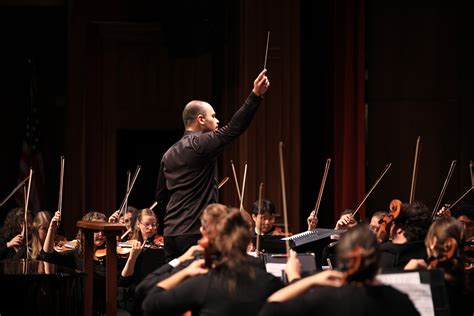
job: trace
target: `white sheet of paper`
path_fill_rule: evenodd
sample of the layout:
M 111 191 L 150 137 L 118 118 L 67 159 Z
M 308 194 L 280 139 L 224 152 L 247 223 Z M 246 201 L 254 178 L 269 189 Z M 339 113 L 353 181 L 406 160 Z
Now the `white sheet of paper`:
M 429 284 L 422 284 L 420 278 L 419 272 L 414 272 L 412 273 L 381 274 L 378 274 L 376 278 L 383 283 L 389 285 L 402 292 L 408 295 L 415 306 L 422 316 L 430 316 L 434 315 L 434 307 L 432 299 L 431 289 Z
M 286 265 L 286 263 L 267 263 L 266 266 L 266 271 L 271 274 L 272 274 L 277 277 L 281 278 L 282 276 L 282 270 L 284 270 Z

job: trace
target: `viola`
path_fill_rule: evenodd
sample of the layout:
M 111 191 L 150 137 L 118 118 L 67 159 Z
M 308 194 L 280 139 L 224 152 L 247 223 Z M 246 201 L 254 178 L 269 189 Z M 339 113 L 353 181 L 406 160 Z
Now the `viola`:
M 379 222 L 380 226 L 377 232 L 377 240 L 380 242 L 386 241 L 388 238 L 389 232 L 389 228 L 392 222 L 399 216 L 401 208 L 402 203 L 399 199 L 395 199 L 390 202 L 389 209 L 389 214 L 384 216 Z
M 449 238 L 444 242 L 443 247 L 443 254 L 441 255 L 433 256 L 429 258 L 428 259 L 428 269 L 436 269 L 438 264 L 444 262 L 451 260 L 454 255 L 457 248 L 458 248 L 458 244 L 454 238 Z

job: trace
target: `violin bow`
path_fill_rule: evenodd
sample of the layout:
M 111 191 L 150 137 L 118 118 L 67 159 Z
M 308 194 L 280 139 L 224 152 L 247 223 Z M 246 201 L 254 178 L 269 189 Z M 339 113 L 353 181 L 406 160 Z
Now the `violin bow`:
M 263 193 L 263 189 L 264 185 L 262 181 L 259 186 L 259 192 L 258 207 L 258 211 L 257 216 L 261 216 L 262 197 Z M 258 254 L 260 250 L 260 240 L 262 221 L 260 217 L 260 223 L 258 231 L 256 238 L 256 253 L 258 256 Z
M 30 257 L 30 253 L 28 247 L 28 207 L 30 194 L 31 188 L 32 177 L 33 173 L 33 169 L 31 167 L 30 169 L 28 183 L 28 184 L 25 196 L 25 200 L 24 221 L 24 227 L 23 231 L 24 233 L 26 249 L 26 256 L 27 262 Z
M 239 182 L 237 176 L 235 167 L 233 162 L 232 160 L 230 161 L 233 173 L 235 183 L 238 197 L 240 202 L 241 199 L 241 195 L 240 193 Z
M 131 191 L 132 190 L 137 177 L 141 169 L 141 167 L 142 166 L 138 165 L 135 172 L 130 185 L 129 189 L 128 189 L 124 198 L 119 209 L 120 210 L 119 215 L 120 218 L 122 216 L 122 212 L 124 212 L 126 203 L 127 203 L 128 198 Z
M 285 234 L 287 237 L 289 236 L 288 225 L 287 206 L 286 199 L 285 178 L 284 171 L 283 150 L 283 143 L 281 140 L 279 143 L 279 154 L 280 166 L 281 186 L 282 192 L 283 212 L 284 218 Z M 289 243 L 289 239 L 287 238 L 285 239 L 287 256 L 289 256 L 290 248 Z
M 225 177 L 224 177 L 218 185 L 218 189 L 219 189 L 225 184 L 226 184 L 229 179 L 229 177 L 227 176 Z
M 470 162 L 470 172 L 471 182 L 471 186 L 474 187 L 474 163 L 471 159 Z
M 153 208 L 155 207 L 157 207 L 155 206 L 159 203 L 155 201 L 149 208 L 151 210 L 155 209 Z
M 60 215 L 62 216 L 62 207 L 63 187 L 64 172 L 65 162 L 65 158 L 66 157 L 62 156 L 60 158 L 60 174 L 59 185 L 58 204 L 58 209 L 57 209 Z M 57 225 L 59 228 L 60 221 L 58 221 Z
M 375 188 L 376 188 L 378 184 L 390 168 L 391 167 L 391 163 L 387 164 L 379 177 L 369 191 L 365 196 L 361 202 L 359 204 L 351 216 L 354 217 L 355 215 L 366 200 L 370 195 Z
M 412 175 L 411 186 L 409 203 L 413 203 L 414 199 L 415 199 L 416 183 L 419 162 L 420 158 L 421 147 L 421 136 L 418 136 L 416 144 L 415 154 Z
M 447 187 L 451 178 L 455 167 L 457 162 L 458 161 L 454 160 L 451 163 L 451 165 L 446 178 L 443 185 L 442 189 L 439 196 L 432 213 L 432 218 L 433 220 L 436 215 L 437 211 L 438 211 L 445 193 Z
M 241 194 L 240 203 L 240 211 L 242 212 L 244 210 L 243 205 L 245 189 L 246 182 L 247 170 L 247 166 L 248 166 L 247 162 L 245 162 L 243 178 Z
M 0 207 L 4 205 L 21 187 L 29 180 L 29 176 L 28 176 L 20 182 L 4 199 L 0 202 Z
M 127 179 L 126 192 L 130 189 L 131 175 L 131 173 L 129 169 L 127 172 Z M 124 214 L 128 207 L 128 197 L 127 197 L 125 202 L 124 209 Z
M 329 169 L 331 163 L 331 159 L 327 159 L 323 176 L 320 188 L 314 210 L 315 212 L 315 218 L 317 218 L 320 205 L 322 196 L 324 190 L 327 177 Z
M 468 190 L 459 197 L 454 203 L 450 204 L 449 208 L 453 209 L 455 205 L 456 205 L 469 193 L 474 189 L 474 186 L 471 186 Z

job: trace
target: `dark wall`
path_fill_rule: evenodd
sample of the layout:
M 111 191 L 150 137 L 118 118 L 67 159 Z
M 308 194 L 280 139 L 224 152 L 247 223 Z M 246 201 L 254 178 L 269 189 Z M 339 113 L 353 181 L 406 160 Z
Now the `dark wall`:
M 474 63 L 474 42 L 471 3 L 467 1 L 373 1 L 367 1 L 367 57 L 368 85 L 367 89 L 368 111 L 367 150 L 367 183 L 372 183 L 385 163 L 392 162 L 392 169 L 368 202 L 370 211 L 387 209 L 391 199 L 397 198 L 407 202 L 409 198 L 416 138 L 421 135 L 422 145 L 420 165 L 417 181 L 415 199 L 425 202 L 430 208 L 434 207 L 452 160 L 457 160 L 457 166 L 446 192 L 443 203 L 453 203 L 470 185 L 468 161 L 474 158 L 472 123 L 474 111 L 473 103 Z M 466 201 L 473 201 L 472 193 Z

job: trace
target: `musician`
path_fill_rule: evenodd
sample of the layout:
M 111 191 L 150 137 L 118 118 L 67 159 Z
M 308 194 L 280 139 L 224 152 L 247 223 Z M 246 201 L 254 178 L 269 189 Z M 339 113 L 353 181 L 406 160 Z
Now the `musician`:
M 419 314 L 408 296 L 389 286 L 379 284 L 375 279 L 379 266 L 380 254 L 378 250 L 379 246 L 375 236 L 366 225 L 358 225 L 347 232 L 341 237 L 337 247 L 337 256 L 343 271 L 327 270 L 295 282 L 271 295 L 259 315 L 264 316 L 276 315 L 280 316 L 289 315 L 385 315 L 407 316 Z M 298 264 L 287 265 L 287 273 L 299 274 Z
M 360 220 L 360 216 L 358 212 L 353 216 L 354 210 L 352 209 L 345 209 L 340 213 L 340 217 L 336 223 L 334 230 L 345 230 L 357 226 Z M 339 233 L 330 236 L 331 242 L 323 249 L 322 254 L 322 262 L 326 262 L 329 260 L 333 266 L 337 265 L 336 250 L 336 246 L 340 237 Z
M 31 255 L 31 259 L 36 259 L 40 254 L 44 244 L 51 219 L 51 214 L 47 211 L 40 211 L 35 215 L 31 231 L 32 238 Z
M 266 70 L 263 70 L 254 81 L 253 90 L 243 105 L 234 115 L 229 123 L 222 128 L 218 128 L 219 121 L 212 106 L 208 102 L 194 100 L 188 103 L 182 113 L 185 130 L 184 136 L 164 154 L 161 161 L 157 184 L 156 195 L 158 214 L 164 214 L 164 224 L 165 250 L 169 259 L 177 257 L 184 253 L 190 246 L 196 244 L 200 237 L 199 227 L 200 227 L 199 219 L 203 209 L 208 205 L 218 201 L 217 159 L 224 148 L 245 131 L 250 124 L 270 84 L 266 74 Z
M 391 240 L 381 244 L 381 267 L 384 269 L 396 269 L 401 270 L 408 263 L 410 259 L 426 259 L 426 254 L 424 244 L 424 239 L 432 221 L 431 214 L 426 205 L 420 202 L 402 204 L 399 215 L 393 221 L 389 233 Z
M 201 217 L 201 223 L 200 232 L 203 234 L 199 244 L 191 247 L 182 255 L 157 269 L 147 276 L 135 289 L 135 300 L 137 304 L 140 304 L 149 292 L 149 291 L 155 287 L 158 282 L 163 280 L 173 274 L 182 270 L 188 266 L 199 257 L 201 257 L 204 250 L 202 244 L 206 245 L 213 242 L 216 237 L 216 225 L 221 222 L 230 213 L 230 208 L 227 208 L 225 205 L 214 203 L 205 208 Z
M 124 224 L 126 227 L 126 231 L 130 232 L 124 236 L 121 241 L 126 241 L 130 239 L 132 239 L 133 231 L 131 228 L 132 226 L 132 221 L 134 217 L 134 215 L 136 219 L 136 214 L 138 214 L 138 209 L 135 209 L 137 208 L 131 206 L 127 206 L 127 210 L 126 210 L 124 215 L 119 218 L 119 223 Z
M 473 297 L 473 289 L 469 286 L 469 282 L 464 267 L 464 259 L 462 253 L 462 242 L 463 224 L 459 221 L 450 217 L 444 217 L 433 222 L 429 229 L 424 242 L 428 259 L 427 261 L 420 259 L 413 259 L 405 266 L 405 270 L 410 270 L 424 268 L 435 268 L 443 270 L 449 299 L 449 303 L 451 315 L 474 315 L 474 307 L 469 299 Z M 472 282 L 472 273 L 467 272 L 471 280 Z
M 10 210 L 6 217 L 3 225 L 0 231 L 0 260 L 18 258 L 25 256 L 24 234 L 23 236 L 25 214 L 23 208 L 15 208 Z M 32 217 L 30 212 L 28 211 L 27 217 L 28 219 L 28 230 L 30 233 L 31 227 Z
M 259 260 L 246 254 L 247 246 L 251 239 L 251 233 L 239 210 L 233 208 L 216 227 L 217 236 L 212 243 L 208 244 L 205 250 L 205 259 L 196 260 L 186 268 L 158 283 L 157 287 L 151 290 L 142 305 L 146 315 L 161 314 L 165 315 L 181 313 L 190 310 L 197 315 L 256 315 L 267 297 L 282 286 L 281 280 L 265 272 L 260 266 Z
M 135 227 L 130 242 L 132 247 L 128 255 L 128 258 L 121 272 L 121 276 L 119 292 L 119 305 L 131 313 L 135 309 L 133 302 L 135 287 L 142 281 L 145 276 L 145 271 L 142 271 L 144 256 L 142 255 L 144 251 L 154 251 L 149 248 L 157 248 L 163 246 L 161 238 L 157 235 L 158 223 L 156 215 L 152 210 L 146 208 L 137 212 Z M 148 264 L 153 265 L 157 268 L 161 265 L 159 261 L 155 263 L 151 262 Z M 164 263 L 164 257 L 162 261 Z
M 82 270 L 83 260 L 82 244 L 83 240 L 83 234 L 81 228 L 78 232 L 76 238 L 79 242 L 76 248 L 74 249 L 59 253 L 54 250 L 54 241 L 58 225 L 61 219 L 61 215 L 59 211 L 55 213 L 55 214 L 50 223 L 43 248 L 38 259 L 48 262 L 69 267 L 78 270 Z M 94 282 L 93 311 L 95 315 L 105 314 L 105 260 L 99 258 L 94 255 Z M 89 212 L 83 216 L 82 221 L 97 221 L 106 222 L 107 218 L 104 214 L 97 212 Z M 94 244 L 94 254 L 97 249 L 105 248 L 105 235 L 101 232 L 94 232 L 93 240 Z
M 255 201 L 250 209 L 250 213 L 254 224 L 254 235 L 264 235 L 271 236 L 269 235 L 278 236 L 284 236 L 285 234 L 284 230 L 279 227 L 274 226 L 275 222 L 276 209 L 274 205 L 270 200 L 266 199 L 261 199 L 260 214 L 259 213 L 259 200 Z
M 376 211 L 372 216 L 369 224 L 369 228 L 376 236 L 379 230 L 381 220 L 385 217 L 384 216 L 388 215 L 388 213 L 383 211 Z

